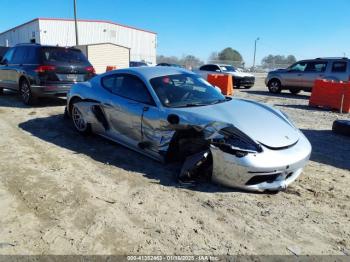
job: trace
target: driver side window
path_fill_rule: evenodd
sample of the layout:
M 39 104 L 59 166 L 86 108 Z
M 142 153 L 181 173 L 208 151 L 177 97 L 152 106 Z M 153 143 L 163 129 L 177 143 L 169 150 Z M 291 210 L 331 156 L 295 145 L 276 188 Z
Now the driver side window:
M 298 63 L 297 63 L 291 66 L 290 71 L 295 72 L 304 72 L 307 66 L 307 63 L 305 62 L 300 62 Z
M 12 58 L 14 53 L 14 48 L 12 48 L 8 50 L 4 56 L 1 62 L 3 63 L 1 64 L 8 64 L 12 62 Z
M 102 83 L 103 87 L 112 93 L 119 96 L 135 101 L 142 103 L 151 105 L 155 105 L 153 99 L 144 83 L 137 77 L 132 75 L 124 74 L 116 74 L 114 75 L 109 75 L 103 78 L 102 79 Z

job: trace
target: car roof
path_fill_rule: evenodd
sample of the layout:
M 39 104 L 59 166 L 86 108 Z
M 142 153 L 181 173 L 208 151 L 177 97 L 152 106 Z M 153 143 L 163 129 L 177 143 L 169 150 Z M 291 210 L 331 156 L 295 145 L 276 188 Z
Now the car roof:
M 186 74 L 195 74 L 191 71 L 190 71 L 177 67 L 157 67 L 151 66 L 153 67 L 137 67 L 122 69 L 111 71 L 109 72 L 120 73 L 130 73 L 141 76 L 145 79 L 149 80 L 154 78 L 163 76 L 167 75 Z
M 345 57 L 319 57 L 321 58 L 310 59 L 306 59 L 297 61 L 296 63 L 305 62 L 309 62 L 326 61 L 349 61 L 349 59 Z

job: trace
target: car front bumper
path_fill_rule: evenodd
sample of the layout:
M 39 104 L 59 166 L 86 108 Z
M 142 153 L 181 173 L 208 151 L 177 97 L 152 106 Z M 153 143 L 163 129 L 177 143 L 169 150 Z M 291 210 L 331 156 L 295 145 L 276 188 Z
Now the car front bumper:
M 63 85 L 57 84 L 55 85 L 47 85 L 43 86 L 39 85 L 31 85 L 31 90 L 34 95 L 39 96 L 66 96 L 72 86 L 72 84 L 65 84 Z
M 232 84 L 235 86 L 250 86 L 248 87 L 254 86 L 255 82 L 255 77 L 235 77 L 234 75 L 233 80 L 234 83 Z
M 311 150 L 311 145 L 305 136 L 300 131 L 300 140 L 294 145 L 285 149 L 273 150 L 263 146 L 263 152 L 254 154 L 250 153 L 243 157 L 238 157 L 224 152 L 217 148 L 212 146 L 211 150 L 213 157 L 213 173 L 212 178 L 213 182 L 227 186 L 252 191 L 276 191 L 285 189 L 294 181 L 298 178 L 310 158 Z

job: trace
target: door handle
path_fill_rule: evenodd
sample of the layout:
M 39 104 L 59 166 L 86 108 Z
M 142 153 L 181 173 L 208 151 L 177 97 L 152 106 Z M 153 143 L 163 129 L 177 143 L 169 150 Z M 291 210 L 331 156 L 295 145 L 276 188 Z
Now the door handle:
M 304 75 L 300 73 L 298 74 L 297 75 L 297 76 L 301 76 Z

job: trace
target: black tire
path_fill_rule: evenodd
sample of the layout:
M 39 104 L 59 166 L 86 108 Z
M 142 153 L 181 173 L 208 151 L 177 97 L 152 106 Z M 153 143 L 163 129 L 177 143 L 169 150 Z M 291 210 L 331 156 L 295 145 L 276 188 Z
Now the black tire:
M 0 95 L 3 95 L 4 93 L 4 92 L 3 88 L 0 88 Z
M 290 93 L 294 94 L 295 95 L 299 94 L 301 91 L 301 89 L 289 89 Z
M 33 95 L 31 90 L 30 85 L 27 80 L 22 79 L 19 84 L 19 91 L 21 98 L 22 102 L 27 105 L 34 105 L 37 101 L 36 97 Z
M 346 136 L 350 136 L 350 120 L 336 120 L 335 122 L 334 120 L 332 127 L 332 131 L 338 134 L 344 135 Z
M 274 79 L 270 80 L 268 84 L 268 88 L 270 93 L 277 94 L 281 93 L 282 90 L 281 83 L 278 79 Z
M 87 135 L 91 134 L 91 125 L 88 123 L 86 123 L 80 111 L 75 105 L 75 104 L 80 101 L 75 101 L 72 106 L 71 113 L 71 117 L 73 124 L 75 128 L 80 134 Z
M 63 117 L 65 119 L 69 119 L 70 117 L 68 113 L 67 107 L 65 107 Z
M 253 86 L 245 86 L 244 85 L 245 89 L 249 89 Z

